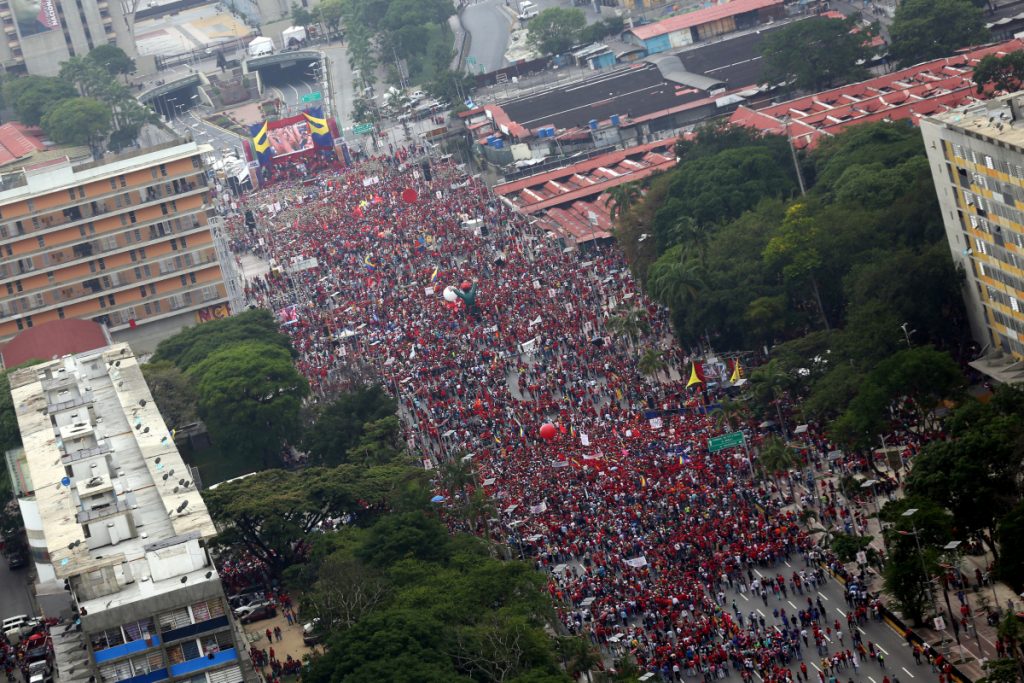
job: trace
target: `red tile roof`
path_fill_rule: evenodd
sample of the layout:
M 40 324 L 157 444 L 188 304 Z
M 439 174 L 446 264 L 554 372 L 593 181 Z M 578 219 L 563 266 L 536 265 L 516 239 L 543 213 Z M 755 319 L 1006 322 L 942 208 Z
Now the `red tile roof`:
M 574 165 L 499 185 L 494 188 L 496 193 L 523 213 L 538 215 L 538 224 L 552 233 L 576 243 L 611 237 L 612 224 L 607 201 L 609 189 L 627 182 L 637 181 L 673 167 L 676 162 L 674 152 L 675 139 L 668 139 L 603 154 Z
M 5 165 L 30 155 L 35 152 L 45 149 L 45 145 L 38 136 L 39 129 L 29 127 L 17 122 L 10 122 L 0 126 L 0 165 Z
M 52 321 L 24 330 L 0 348 L 0 355 L 4 367 L 10 368 L 32 360 L 51 360 L 69 354 L 80 353 L 107 346 L 111 343 L 105 328 L 100 324 L 87 320 L 68 319 Z
M 783 5 L 783 0 L 734 0 L 719 5 L 675 16 L 656 22 L 632 28 L 629 32 L 642 41 L 661 35 L 709 23 L 747 12 Z
M 730 123 L 756 128 L 767 133 L 784 134 L 787 118 L 790 136 L 797 147 L 815 146 L 822 136 L 831 136 L 847 126 L 874 121 L 908 119 L 915 123 L 920 118 L 967 104 L 978 99 L 972 79 L 974 66 L 986 55 L 1007 53 L 1024 49 L 1024 40 L 1015 39 L 1003 43 L 989 46 L 947 58 L 924 63 L 872 79 L 756 110 L 745 106 L 738 107 L 730 119 Z

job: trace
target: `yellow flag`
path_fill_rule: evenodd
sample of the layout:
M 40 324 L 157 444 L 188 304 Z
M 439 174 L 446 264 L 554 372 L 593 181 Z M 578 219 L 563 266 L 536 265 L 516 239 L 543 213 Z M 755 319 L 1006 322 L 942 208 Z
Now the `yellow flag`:
M 702 381 L 698 375 L 696 368 L 696 363 L 694 362 L 691 367 L 691 374 L 687 384 L 687 388 L 693 385 L 702 383 Z
M 729 381 L 734 384 L 735 382 L 742 378 L 742 371 L 739 359 L 736 357 L 733 371 Z

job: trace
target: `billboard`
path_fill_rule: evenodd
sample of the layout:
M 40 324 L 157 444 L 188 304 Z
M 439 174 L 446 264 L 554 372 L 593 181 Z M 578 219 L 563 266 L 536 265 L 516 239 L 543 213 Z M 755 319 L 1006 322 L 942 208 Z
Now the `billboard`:
M 41 33 L 58 28 L 60 24 L 57 11 L 56 0 L 9 0 L 17 23 L 19 34 L 25 36 Z

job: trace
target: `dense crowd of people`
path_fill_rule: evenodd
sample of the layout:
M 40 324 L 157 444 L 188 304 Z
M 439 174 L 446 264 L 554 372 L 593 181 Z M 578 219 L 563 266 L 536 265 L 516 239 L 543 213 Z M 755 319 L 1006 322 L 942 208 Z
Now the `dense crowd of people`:
M 475 486 L 483 487 L 494 502 L 501 529 L 482 527 L 549 574 L 549 591 L 567 631 L 584 635 L 609 655 L 631 651 L 641 668 L 672 682 L 700 674 L 706 681 L 731 675 L 766 681 L 808 680 L 807 662 L 816 661 L 821 683 L 856 672 L 867 659 L 882 665 L 882 657 L 851 622 L 872 613 L 872 603 L 852 582 L 850 624 L 826 620 L 815 590 L 828 576 L 783 491 L 755 481 L 743 447 L 709 452 L 708 439 L 723 432 L 710 408 L 720 397 L 709 372 L 700 383 L 690 384 L 690 358 L 673 342 L 665 312 L 647 301 L 615 247 L 596 244 L 574 251 L 535 228 L 449 161 L 433 160 L 429 181 L 418 164 L 397 156 L 275 183 L 251 195 L 229 224 L 235 254 L 251 253 L 274 266 L 269 274 L 245 282 L 248 302 L 277 312 L 299 355 L 297 363 L 320 399 L 359 381 L 378 380 L 397 398 L 409 445 L 437 475 L 441 506 L 457 506 L 465 491 L 444 489 L 450 461 L 471 462 Z M 837 518 L 851 514 L 833 494 L 812 487 L 804 500 Z M 807 467 L 828 469 L 828 440 L 808 434 Z M 639 372 L 637 358 L 650 347 L 660 350 L 667 366 L 649 377 Z M 766 609 L 782 595 L 798 605 L 796 610 Z M 609 322 L 615 318 L 640 320 L 631 334 Z M 749 424 L 746 445 L 755 449 L 763 435 Z M 556 427 L 546 440 L 538 435 L 545 422 Z M 257 214 L 255 227 L 244 220 L 245 208 Z M 468 524 L 451 514 L 452 527 Z M 401 150 L 414 159 L 420 149 Z

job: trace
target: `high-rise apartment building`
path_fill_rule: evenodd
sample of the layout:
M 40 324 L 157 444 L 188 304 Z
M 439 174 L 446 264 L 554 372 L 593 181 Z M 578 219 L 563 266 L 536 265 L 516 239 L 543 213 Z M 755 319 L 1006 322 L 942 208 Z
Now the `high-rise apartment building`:
M 965 272 L 964 294 L 973 336 L 984 352 L 972 366 L 1001 382 L 1024 382 L 1024 93 L 997 98 L 923 119 L 921 128 L 954 263 Z
M 152 397 L 136 359 L 127 344 L 117 344 L 12 372 L 11 391 L 24 448 L 6 453 L 38 578 L 37 603 L 46 616 L 69 616 L 80 626 L 51 628 L 57 681 L 156 683 L 163 680 L 203 683 L 237 683 L 255 678 L 243 638 L 231 615 L 217 570 L 205 544 L 217 531 Z
M 136 50 L 133 35 L 134 7 L 138 7 L 138 0 L 0 0 L 0 21 L 6 40 L 0 41 L 0 62 L 5 70 L 47 76 L 57 75 L 61 63 L 74 56 L 83 56 L 96 47 L 112 43 L 122 48 L 129 57 L 136 57 Z
M 178 141 L 105 161 L 74 167 L 65 159 L 29 166 L 17 175 L 6 175 L 0 195 L 0 343 L 8 340 L 20 331 L 49 320 L 68 318 L 90 319 L 107 326 L 114 341 L 130 341 L 137 352 L 151 351 L 158 339 L 209 317 L 222 317 L 228 313 L 228 299 L 212 231 L 219 221 L 214 210 L 202 156 L 208 149 L 191 142 Z

